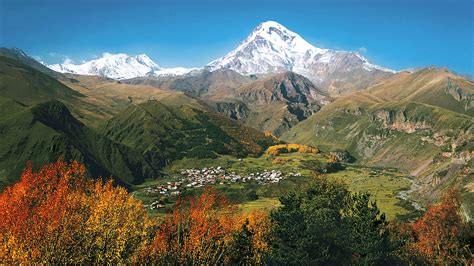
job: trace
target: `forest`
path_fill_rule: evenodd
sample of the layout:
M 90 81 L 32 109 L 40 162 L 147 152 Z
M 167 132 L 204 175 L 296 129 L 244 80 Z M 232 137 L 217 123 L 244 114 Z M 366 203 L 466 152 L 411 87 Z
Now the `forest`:
M 36 170 L 30 165 L 25 168 L 19 181 L 3 190 L 0 196 L 0 263 L 5 264 L 55 263 L 68 264 L 138 263 L 167 264 L 320 264 L 457 264 L 472 265 L 473 225 L 464 221 L 460 212 L 459 193 L 453 189 L 446 192 L 440 203 L 430 206 L 424 214 L 416 220 L 404 223 L 387 220 L 368 193 L 352 193 L 343 183 L 314 176 L 313 180 L 296 191 L 290 191 L 279 198 L 281 206 L 269 212 L 257 211 L 242 213 L 222 192 L 207 186 L 200 195 L 179 198 L 172 212 L 161 220 L 150 216 L 141 202 L 125 189 L 114 184 L 111 180 L 90 179 L 85 166 L 75 161 L 69 162 L 60 160 L 54 163 L 47 164 Z

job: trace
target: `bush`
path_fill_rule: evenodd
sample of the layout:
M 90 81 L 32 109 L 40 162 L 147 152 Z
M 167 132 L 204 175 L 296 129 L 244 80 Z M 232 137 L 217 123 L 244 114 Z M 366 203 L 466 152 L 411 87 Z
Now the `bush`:
M 251 201 L 258 200 L 259 198 L 258 194 L 253 190 L 252 190 L 248 192 L 247 195 L 247 199 Z

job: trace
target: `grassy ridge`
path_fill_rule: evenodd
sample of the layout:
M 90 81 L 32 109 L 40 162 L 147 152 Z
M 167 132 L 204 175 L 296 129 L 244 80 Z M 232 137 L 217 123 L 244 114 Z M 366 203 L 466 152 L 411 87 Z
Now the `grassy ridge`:
M 389 79 L 386 83 L 369 88 L 367 92 L 361 92 L 339 98 L 334 102 L 326 106 L 322 110 L 296 126 L 282 137 L 284 140 L 313 145 L 331 150 L 336 149 L 348 149 L 359 161 L 377 166 L 402 167 L 410 171 L 417 168 L 419 164 L 433 157 L 441 151 L 441 144 L 434 141 L 422 141 L 422 138 L 433 140 L 440 137 L 445 138 L 446 145 L 456 141 L 452 136 L 456 136 L 463 132 L 473 132 L 473 117 L 468 114 L 472 111 L 454 112 L 463 106 L 462 102 L 457 102 L 457 108 L 444 109 L 446 103 L 454 104 L 452 96 L 444 92 L 444 86 L 449 75 L 440 70 L 435 69 L 431 71 L 423 70 L 419 73 L 414 73 L 416 80 L 422 79 L 424 87 L 420 88 L 402 86 L 407 82 L 412 81 L 413 77 L 407 81 L 406 74 L 402 73 L 397 84 L 394 80 L 398 75 Z M 427 100 L 432 93 L 439 97 L 437 105 Z M 426 78 L 431 78 L 439 76 L 434 83 L 427 83 Z M 401 91 L 401 87 L 412 92 Z M 402 93 L 406 94 L 404 99 L 400 98 Z M 387 96 L 382 97 L 386 91 Z
M 31 107 L 22 106 L 11 100 L 3 98 L 0 102 L 1 109 L 17 110 L 7 118 L 3 118 L 0 122 L 0 130 L 3 140 L 0 145 L 0 178 L 2 187 L 16 180 L 19 176 L 27 161 L 31 161 L 35 167 L 53 161 L 61 157 L 68 161 L 74 159 L 85 163 L 93 176 L 101 176 L 105 177 L 114 176 L 118 183 L 128 187 L 130 184 L 139 182 L 146 177 L 158 176 L 158 169 L 147 162 L 141 154 L 125 146 L 116 143 L 88 128 L 74 118 L 63 104 L 57 101 L 51 101 L 38 104 Z
M 474 124 L 473 111 L 468 95 L 474 91 L 474 84 L 443 69 L 430 68 L 411 73 L 399 73 L 362 92 L 340 97 L 306 120 L 292 128 L 282 139 L 303 144 L 313 145 L 324 150 L 345 149 L 362 164 L 380 167 L 396 167 L 407 174 L 416 175 L 421 185 L 416 198 L 428 204 L 438 200 L 444 190 L 453 186 L 459 188 L 464 194 L 465 199 L 472 199 L 469 191 L 464 188 L 467 184 L 474 182 L 474 178 L 467 173 L 473 162 L 471 160 Z M 457 95 L 448 89 L 450 82 L 452 87 L 459 87 L 464 96 Z M 465 204 L 472 205 L 472 200 L 468 200 Z
M 262 149 L 271 144 L 273 140 L 260 132 L 242 125 L 222 116 L 203 109 L 197 109 L 188 105 L 173 107 L 167 106 L 157 101 L 149 101 L 136 105 L 132 105 L 124 111 L 107 122 L 101 130 L 104 135 L 115 141 L 144 152 L 146 158 L 154 164 L 162 167 L 174 160 L 185 157 L 192 158 L 215 158 L 220 154 L 231 154 L 242 158 L 248 155 L 256 155 L 262 152 Z
M 0 188 L 16 180 L 28 160 L 37 166 L 54 161 L 61 157 L 68 161 L 74 159 L 86 164 L 92 176 L 114 177 L 117 182 L 127 187 L 141 182 L 147 178 L 157 178 L 160 174 L 160 169 L 173 160 L 185 156 L 191 157 L 214 158 L 219 154 L 231 154 L 238 156 L 257 155 L 274 140 L 262 133 L 213 112 L 205 105 L 181 93 L 165 92 L 157 89 L 140 86 L 136 87 L 105 79 L 90 77 L 63 77 L 62 83 L 30 66 L 11 58 L 0 56 L 0 110 L 3 114 L 0 118 L 0 134 L 3 140 L 0 144 Z M 159 101 L 147 100 L 156 97 Z M 69 84 L 73 89 L 63 84 Z M 131 87 L 137 91 L 131 91 Z

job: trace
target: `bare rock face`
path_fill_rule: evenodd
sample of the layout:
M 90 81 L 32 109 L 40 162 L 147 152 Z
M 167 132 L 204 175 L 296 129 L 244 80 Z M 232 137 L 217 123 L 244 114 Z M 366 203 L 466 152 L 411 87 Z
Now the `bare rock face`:
M 211 103 L 211 107 L 212 105 L 216 111 L 225 115 L 226 116 L 236 120 L 246 120 L 250 111 L 246 104 L 242 102 L 236 101 L 230 101 L 228 102 L 219 102 Z
M 298 74 L 290 72 L 283 73 L 261 78 L 236 88 L 232 98 L 242 103 L 251 111 L 252 117 L 240 114 L 240 120 L 258 129 L 271 132 L 276 135 L 280 135 L 301 121 L 306 119 L 332 100 L 329 96 L 318 88 L 308 79 Z M 217 104 L 221 109 L 215 109 L 221 113 L 223 104 Z M 232 106 L 227 99 L 227 107 Z M 226 111 L 226 115 L 235 115 Z
M 395 130 L 408 133 L 412 133 L 419 130 L 424 130 L 432 128 L 427 121 L 423 120 L 410 120 L 407 116 L 407 111 L 403 109 L 404 110 L 379 110 L 375 111 L 373 115 L 372 120 L 381 122 L 384 128 Z
M 331 155 L 335 156 L 340 162 L 348 163 L 352 163 L 356 160 L 355 159 L 348 151 L 344 150 L 337 150 L 333 152 L 331 152 Z
M 455 100 L 462 103 L 465 111 L 472 109 L 473 107 L 474 109 L 474 100 L 473 102 L 474 95 L 464 90 L 453 82 L 449 77 L 447 80 L 447 84 L 445 89 L 445 93 L 452 96 Z

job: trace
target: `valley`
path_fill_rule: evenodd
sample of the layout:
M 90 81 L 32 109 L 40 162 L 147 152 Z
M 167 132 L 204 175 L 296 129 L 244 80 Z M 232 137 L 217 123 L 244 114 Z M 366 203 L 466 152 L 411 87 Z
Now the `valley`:
M 474 265 L 474 0 L 410 1 L 253 0 L 249 1 L 196 0 L 148 1 L 121 0 L 65 1 L 57 0 L 0 0 L 0 265 L 422 265 Z
M 287 191 L 295 190 L 300 186 L 311 181 L 316 170 L 319 177 L 346 183 L 353 192 L 370 192 L 380 208 L 387 216 L 389 220 L 396 219 L 404 220 L 415 218 L 418 214 L 416 209 L 411 206 L 409 201 L 398 197 L 399 193 L 410 189 L 410 181 L 395 169 L 389 169 L 369 167 L 359 165 L 343 164 L 340 169 L 330 173 L 324 173 L 324 164 L 329 156 L 324 154 L 313 154 L 291 153 L 274 156 L 265 155 L 255 158 L 246 158 L 240 159 L 230 156 L 224 156 L 213 159 L 200 160 L 188 159 L 178 160 L 165 169 L 165 175 L 158 180 L 148 180 L 135 188 L 134 195 L 143 200 L 148 207 L 150 212 L 158 217 L 162 217 L 171 210 L 178 197 L 176 194 L 161 194 L 156 188 L 161 187 L 166 188 L 175 186 L 177 182 L 182 182 L 186 180 L 181 173 L 192 171 L 207 171 L 211 169 L 219 169 L 220 174 L 217 179 L 210 177 L 213 181 L 208 184 L 222 191 L 230 199 L 239 204 L 242 211 L 261 209 L 268 210 L 278 205 L 278 198 Z M 257 176 L 256 173 L 263 174 L 282 173 L 279 181 L 263 182 L 250 178 L 245 181 L 220 179 L 228 173 L 232 178 L 233 174 L 245 176 Z M 181 196 L 199 194 L 204 187 L 196 183 L 193 187 L 184 185 L 181 189 L 172 189 L 172 191 L 179 191 Z
M 273 208 L 279 197 L 318 176 L 344 183 L 354 192 L 370 192 L 388 218 L 407 220 L 417 217 L 422 209 L 437 200 L 446 188 L 455 187 L 462 190 L 465 215 L 472 218 L 472 192 L 468 189 L 472 183 L 472 142 L 473 118 L 471 97 L 474 87 L 473 83 L 445 69 L 429 68 L 397 73 L 376 81 L 364 90 L 344 93 L 338 96 L 302 75 L 289 71 L 278 73 L 243 75 L 231 69 L 197 69 L 178 75 L 161 75 L 116 79 L 100 76 L 50 72 L 20 51 L 4 49 L 0 62 L 5 74 L 0 77 L 3 117 L 0 121 L 3 137 L 10 140 L 1 146 L 0 175 L 2 187 L 14 182 L 27 160 L 31 160 L 34 166 L 61 158 L 84 162 L 93 176 L 112 177 L 119 184 L 126 187 L 145 203 L 153 215 L 162 216 L 169 212 L 180 195 L 194 195 L 209 185 L 216 187 L 245 210 Z M 285 154 L 268 154 L 268 147 L 283 143 L 307 144 L 317 148 L 318 154 L 293 152 Z M 224 178 L 222 183 L 214 178 L 203 182 L 198 178 L 186 183 L 182 171 L 195 172 L 218 168 Z M 263 174 L 268 175 L 278 173 L 278 178 L 263 182 L 251 178 Z M 341 169 L 325 171 L 329 159 L 341 164 Z M 173 194 L 163 191 L 167 187 L 176 187 Z M 24 71 L 34 74 L 25 77 Z
M 92 53 L 74 33 L 81 27 L 68 29 L 68 40 L 75 43 L 70 52 L 88 56 L 86 60 L 74 60 L 59 51 L 31 55 L 18 48 L 0 48 L 0 264 L 53 264 L 252 265 L 473 265 L 474 206 L 474 79 L 445 67 L 429 66 L 395 70 L 370 62 L 377 50 L 360 46 L 373 35 L 354 38 L 351 47 L 310 35 L 316 46 L 276 21 L 265 21 L 237 34 L 233 28 L 221 28 L 218 44 L 207 43 L 209 22 L 204 32 L 187 32 L 197 21 L 187 25 L 185 34 L 178 31 L 166 35 L 141 25 L 130 35 L 127 21 L 116 24 L 121 30 L 101 44 L 111 50 Z M 186 46 L 200 40 L 199 53 L 191 55 Z M 304 34 L 320 31 L 331 37 L 333 29 L 307 28 Z M 168 14 L 153 13 L 148 22 L 167 18 Z M 351 24 L 342 35 L 350 36 L 359 29 Z M 147 38 L 143 43 L 124 43 L 132 38 Z M 407 47 L 389 47 L 393 54 L 401 53 Z M 104 31 L 91 28 L 87 35 L 94 36 Z M 136 11 L 134 7 L 120 12 L 120 17 Z M 160 59 L 158 64 L 143 50 Z M 174 59 L 183 65 L 169 67 Z M 103 8 L 99 3 L 90 12 Z M 157 30 L 169 29 L 166 23 Z M 107 14 L 114 6 L 107 4 Z

